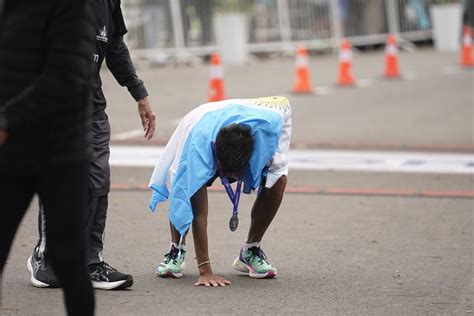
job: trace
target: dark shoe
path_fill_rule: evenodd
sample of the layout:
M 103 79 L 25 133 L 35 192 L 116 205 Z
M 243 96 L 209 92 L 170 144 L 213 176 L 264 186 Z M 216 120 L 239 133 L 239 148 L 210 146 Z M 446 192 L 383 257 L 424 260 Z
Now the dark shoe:
M 119 290 L 127 288 L 132 286 L 133 282 L 133 277 L 130 275 L 122 273 L 113 268 L 105 262 L 100 262 L 102 263 L 94 264 L 89 266 L 91 277 L 92 284 L 95 289 L 112 290 Z
M 31 274 L 30 280 L 32 285 L 39 288 L 56 288 L 60 287 L 60 284 L 54 273 L 54 272 L 50 264 L 45 258 L 45 256 L 40 257 L 34 250 L 33 255 L 29 257 L 27 263 L 27 267 Z

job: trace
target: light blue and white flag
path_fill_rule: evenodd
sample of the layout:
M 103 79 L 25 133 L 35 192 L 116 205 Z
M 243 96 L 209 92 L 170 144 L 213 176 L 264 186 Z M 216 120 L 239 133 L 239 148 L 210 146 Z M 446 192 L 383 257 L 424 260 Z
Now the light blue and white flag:
M 193 219 L 193 213 L 191 205 L 191 197 L 216 174 L 216 166 L 211 145 L 222 127 L 235 123 L 250 126 L 255 142 L 255 146 L 246 171 L 243 176 L 244 187 L 243 192 L 248 194 L 260 186 L 262 179 L 262 174 L 266 176 L 266 187 L 272 187 L 279 178 L 288 173 L 288 155 L 291 133 L 291 108 L 287 99 L 283 97 L 267 97 L 255 99 L 234 99 L 203 104 L 191 111 L 184 117 L 171 137 L 155 167 L 149 186 L 154 191 L 150 203 L 150 209 L 154 211 L 158 203 L 170 200 L 169 213 L 169 218 L 174 227 L 183 235 L 192 223 Z

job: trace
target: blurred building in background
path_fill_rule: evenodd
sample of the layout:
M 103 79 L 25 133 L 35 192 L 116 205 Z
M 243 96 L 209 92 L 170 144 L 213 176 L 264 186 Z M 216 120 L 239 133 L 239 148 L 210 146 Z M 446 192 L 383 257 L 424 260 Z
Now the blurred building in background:
M 226 22 L 224 16 L 241 16 L 246 47 L 249 53 L 286 51 L 298 44 L 303 44 L 310 49 L 330 49 L 338 46 L 341 38 L 346 37 L 355 45 L 372 45 L 385 43 L 387 33 L 397 34 L 402 40 L 413 41 L 428 40 L 432 38 L 432 24 L 430 14 L 430 5 L 442 2 L 438 0 L 129 0 L 123 2 L 129 33 L 127 40 L 130 47 L 137 53 L 143 53 L 149 56 L 160 54 L 164 56 L 202 56 L 219 49 L 219 32 L 224 32 L 223 36 L 239 23 Z M 464 0 L 443 2 L 460 3 Z

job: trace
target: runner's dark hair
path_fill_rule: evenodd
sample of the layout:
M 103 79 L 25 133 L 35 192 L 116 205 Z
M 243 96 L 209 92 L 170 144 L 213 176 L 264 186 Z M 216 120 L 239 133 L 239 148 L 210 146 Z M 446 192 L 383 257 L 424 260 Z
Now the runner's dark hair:
M 250 159 L 254 146 L 255 141 L 254 140 L 250 126 L 235 124 L 236 123 L 222 127 L 217 134 L 215 145 L 216 145 L 216 155 L 222 171 L 232 173 L 241 171 L 248 163 Z

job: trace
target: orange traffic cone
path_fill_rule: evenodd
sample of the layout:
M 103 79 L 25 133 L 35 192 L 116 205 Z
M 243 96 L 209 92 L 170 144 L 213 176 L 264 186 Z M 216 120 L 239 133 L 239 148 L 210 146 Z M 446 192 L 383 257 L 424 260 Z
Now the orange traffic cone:
M 350 85 L 354 85 L 355 82 L 352 73 L 352 58 L 351 45 L 348 41 L 344 39 L 341 44 L 340 52 L 339 57 L 339 73 L 338 75 L 337 84 L 345 86 Z
M 461 65 L 465 67 L 474 67 L 474 52 L 472 40 L 472 31 L 470 27 L 465 25 L 464 30 L 461 54 Z
M 388 35 L 385 51 L 385 67 L 384 76 L 388 78 L 396 78 L 400 77 L 400 74 L 398 62 L 398 51 L 396 37 L 393 35 Z
M 223 69 L 221 64 L 220 57 L 217 53 L 212 53 L 210 61 L 211 64 L 210 69 L 210 77 L 208 97 L 208 102 L 220 101 L 225 99 L 224 90 L 223 73 Z
M 301 45 L 298 49 L 295 64 L 295 81 L 294 86 L 292 91 L 295 93 L 308 93 L 312 92 L 312 91 L 308 66 L 308 58 L 307 49 Z

